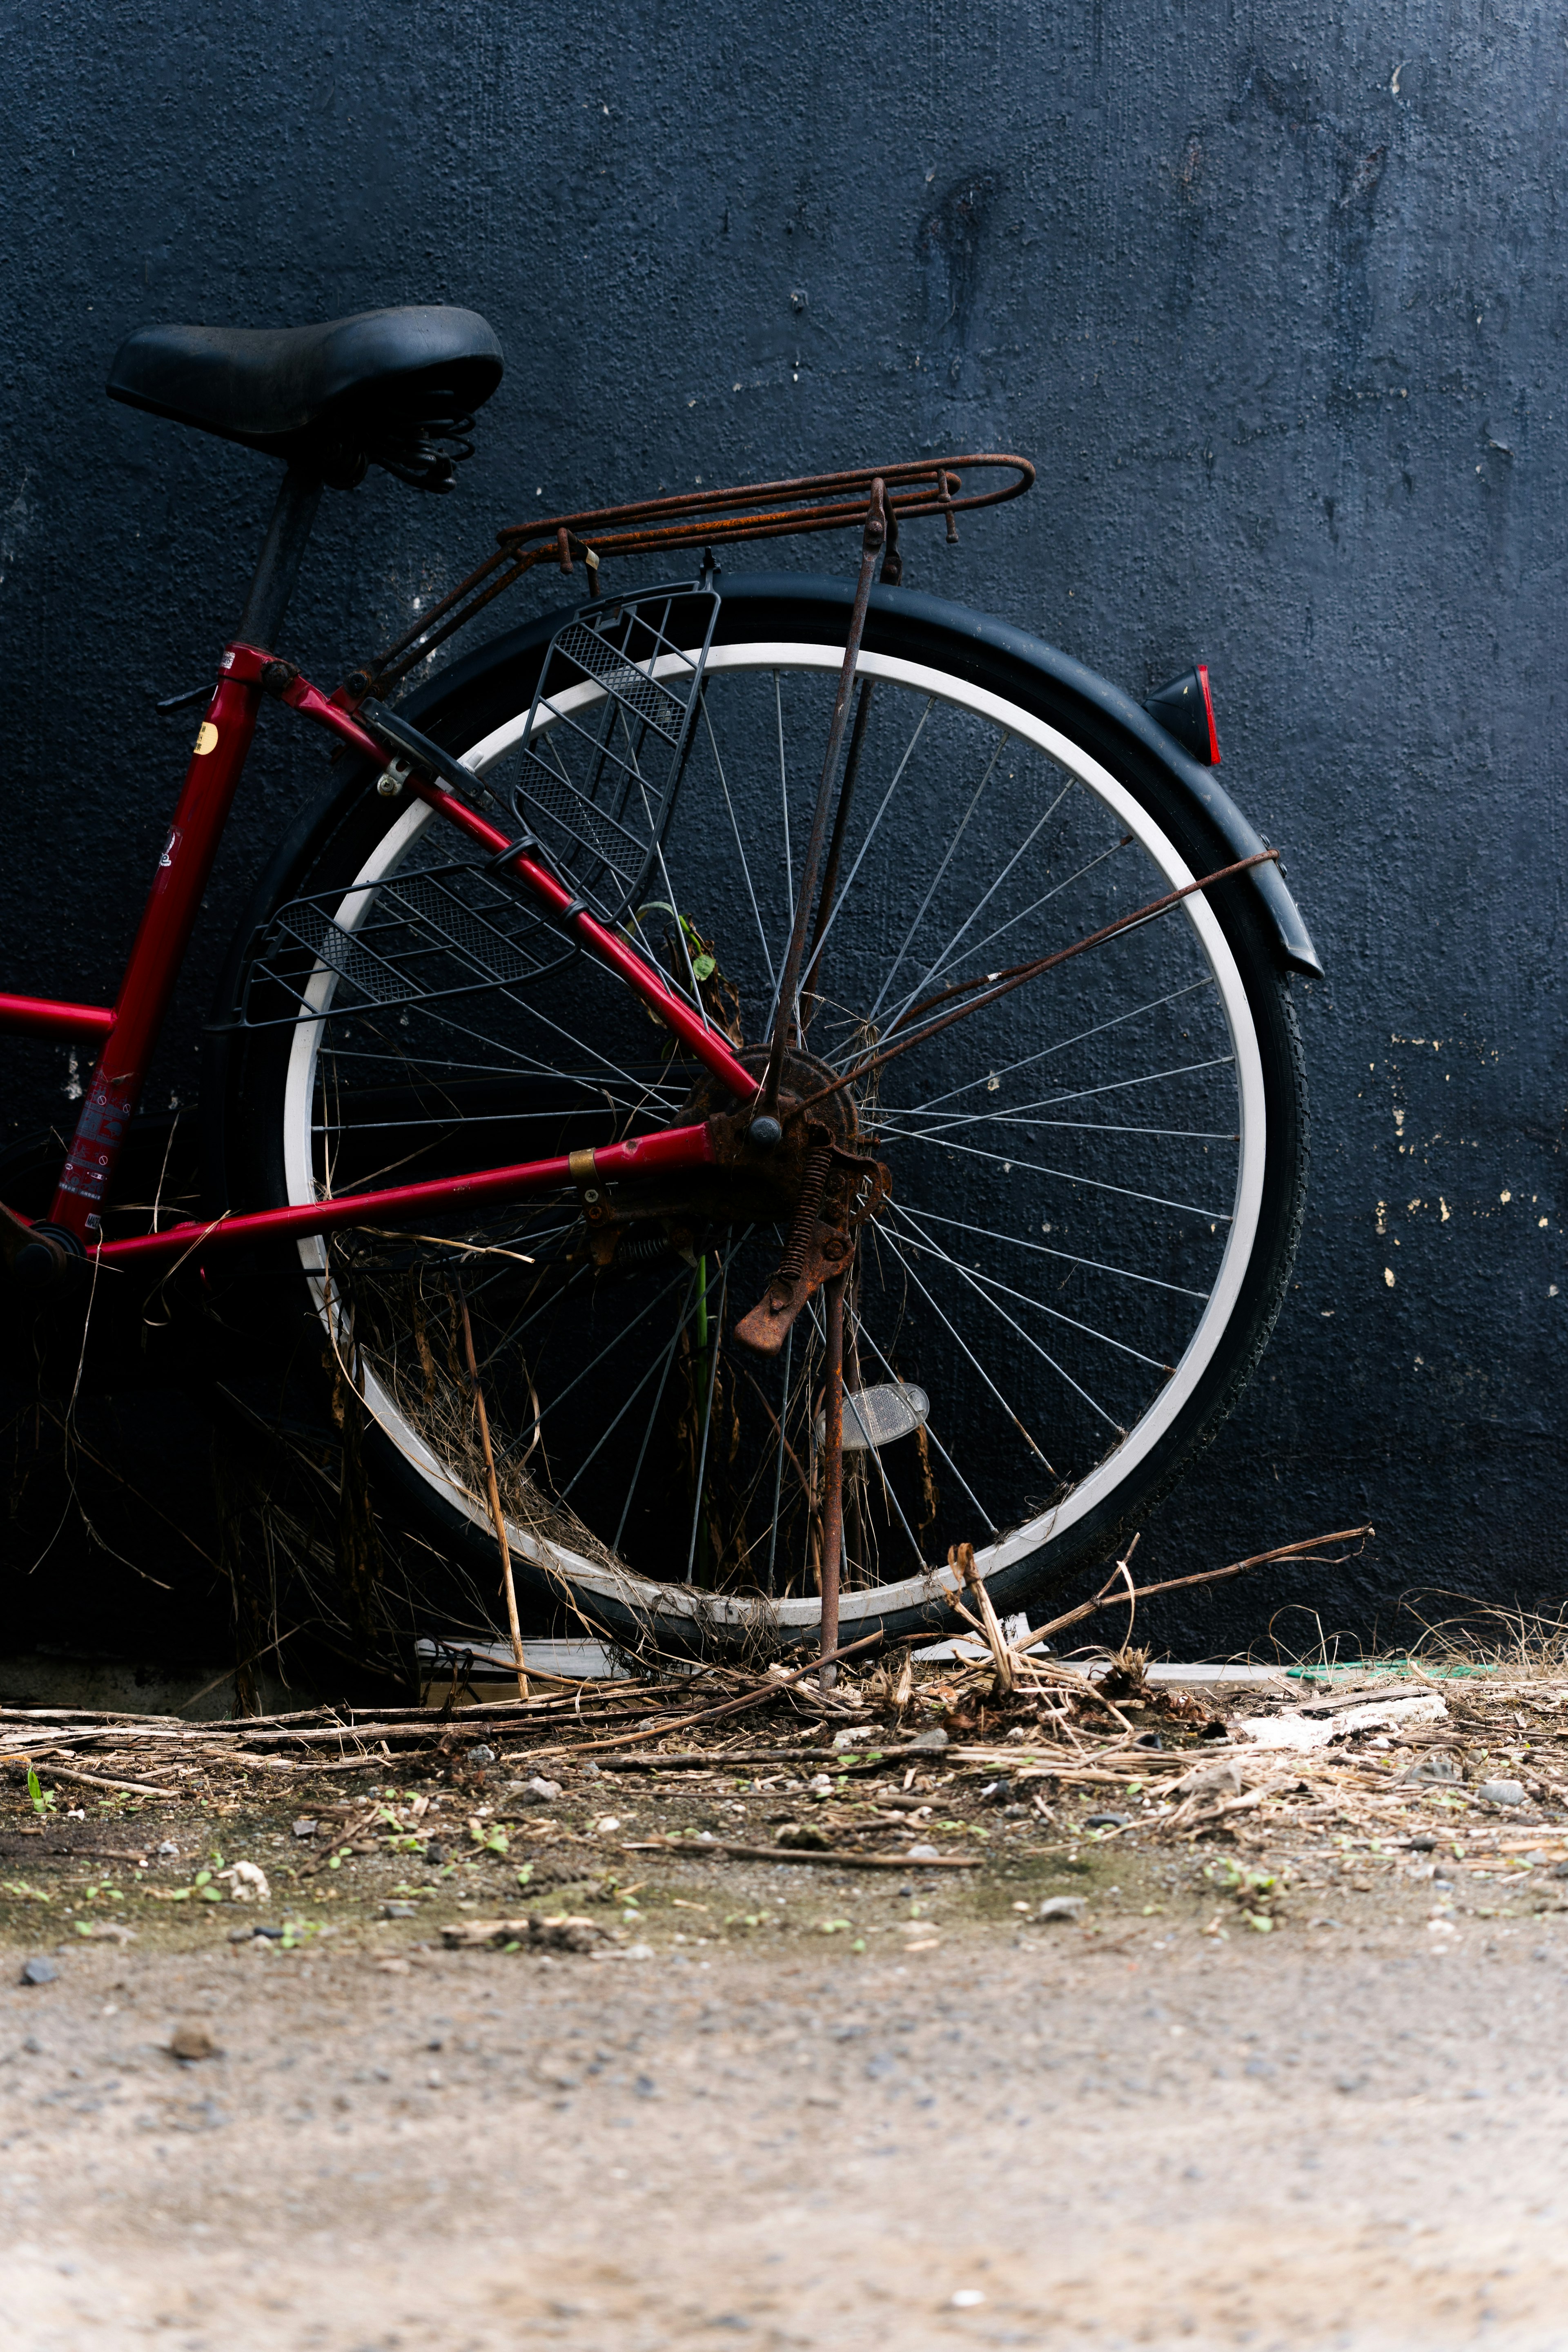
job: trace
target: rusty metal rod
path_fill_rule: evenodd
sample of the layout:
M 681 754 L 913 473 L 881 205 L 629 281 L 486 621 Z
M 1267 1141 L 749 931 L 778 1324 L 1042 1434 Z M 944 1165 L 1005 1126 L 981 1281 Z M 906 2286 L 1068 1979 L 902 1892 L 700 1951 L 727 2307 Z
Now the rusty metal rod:
M 811 938 L 809 966 L 801 988 L 801 1028 L 804 1033 L 816 1009 L 825 937 L 837 896 L 843 846 L 853 803 L 875 681 L 868 678 L 860 681 L 849 745 Z
M 880 477 L 873 481 L 862 534 L 862 558 L 810 834 L 803 858 L 792 930 L 781 974 L 767 1072 L 761 1094 L 760 1109 L 771 1114 L 776 1108 L 784 1057 L 795 1022 L 795 1003 L 810 919 L 822 866 L 857 667 L 875 570 L 888 536 L 883 485 Z
M 837 1651 L 840 1572 L 843 1541 L 843 1380 L 846 1271 L 833 1276 L 826 1288 L 826 1351 L 824 1454 L 824 1480 L 819 1685 L 825 1691 L 833 1687 L 837 1669 L 831 1662 Z
M 457 1288 L 468 1370 L 470 1379 L 487 1481 L 489 1503 L 500 1550 L 504 1591 L 520 1698 L 527 1701 L 529 1693 L 509 1542 L 495 1469 L 483 1391 L 479 1379 L 467 1301 L 459 1283 Z
M 959 1005 L 918 1031 L 875 1053 L 798 1105 L 799 1116 L 977 1010 L 993 1003 L 1032 979 L 1085 951 L 1162 915 L 1189 897 L 1262 864 L 1279 860 L 1279 852 L 1268 849 L 1222 868 L 1175 890 L 1058 950 L 1019 966 L 952 986 L 916 1007 L 906 1018 L 912 1021 L 955 997 L 973 992 L 970 1003 Z

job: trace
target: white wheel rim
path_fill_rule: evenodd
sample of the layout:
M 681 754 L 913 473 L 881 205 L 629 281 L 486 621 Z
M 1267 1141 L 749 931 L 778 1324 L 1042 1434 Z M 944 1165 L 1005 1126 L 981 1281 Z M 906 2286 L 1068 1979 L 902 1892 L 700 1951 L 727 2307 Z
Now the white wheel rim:
M 1236 1056 L 1241 1142 L 1230 1231 L 1207 1304 L 1172 1376 L 1119 1446 L 1053 1506 L 975 1552 L 976 1565 L 988 1577 L 1037 1552 L 1088 1517 L 1152 1451 L 1178 1418 L 1214 1359 L 1238 1302 L 1260 1215 L 1268 1144 L 1262 1059 L 1239 969 L 1209 903 L 1198 893 L 1184 907 L 1215 981 Z M 869 652 L 861 654 L 858 674 L 915 690 L 987 720 L 1041 750 L 1113 812 L 1175 888 L 1197 878 L 1166 835 L 1126 789 L 1068 738 L 1006 699 L 921 664 Z M 742 1629 L 761 1612 L 784 1627 L 815 1624 L 821 1611 L 816 1599 L 762 1600 L 675 1586 L 587 1558 L 508 1520 L 509 1540 L 519 1554 L 613 1601 L 639 1612 Z M 288 1201 L 302 1206 L 317 1200 L 310 1126 L 322 1018 L 331 1012 L 339 973 L 318 962 L 290 1046 L 284 1101 L 284 1160 Z M 361 1386 L 366 1410 L 411 1469 L 477 1528 L 490 1529 L 489 1515 L 412 1426 L 371 1367 L 363 1365 Z M 342 931 L 355 930 L 373 898 L 369 886 L 387 877 L 435 814 L 426 803 L 417 802 L 390 827 L 352 882 L 333 919 Z M 821 644 L 767 641 L 711 648 L 707 674 L 759 670 L 840 670 L 843 650 Z M 944 1567 L 840 1596 L 840 1627 L 847 1639 L 860 1622 L 925 1604 L 955 1583 Z M 326 1249 L 318 1236 L 297 1245 L 333 1348 L 342 1340 L 325 1280 Z M 503 758 L 527 731 L 529 713 L 523 710 L 460 756 L 479 774 Z M 599 699 L 599 688 L 584 685 L 553 699 L 567 710 Z M 654 673 L 676 672 L 684 657 L 670 656 Z

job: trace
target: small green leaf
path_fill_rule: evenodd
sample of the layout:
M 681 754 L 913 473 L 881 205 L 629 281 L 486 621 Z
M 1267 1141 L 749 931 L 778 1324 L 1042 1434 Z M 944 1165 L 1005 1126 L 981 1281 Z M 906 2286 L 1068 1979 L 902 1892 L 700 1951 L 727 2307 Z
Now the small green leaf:
M 710 955 L 705 953 L 696 958 L 692 964 L 693 978 L 699 982 L 708 980 L 716 969 L 716 959 Z
M 196 1888 L 204 1888 L 210 1884 L 212 1876 L 211 1870 L 202 1869 L 195 1874 L 193 1883 Z
M 526 1887 L 531 1883 L 534 1870 L 534 1865 L 531 1861 L 523 1864 L 516 1873 L 517 1884 L 521 1887 Z

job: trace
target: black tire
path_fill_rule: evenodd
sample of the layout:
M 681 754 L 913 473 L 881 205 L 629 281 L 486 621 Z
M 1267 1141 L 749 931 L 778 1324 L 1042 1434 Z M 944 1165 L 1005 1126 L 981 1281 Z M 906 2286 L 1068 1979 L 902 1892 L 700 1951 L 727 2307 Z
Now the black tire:
M 1067 1580 L 1099 1562 L 1152 1510 L 1222 1424 L 1256 1370 L 1283 1299 L 1302 1219 L 1308 1153 L 1307 1107 L 1300 1042 L 1277 935 L 1256 890 L 1239 879 L 1205 894 L 1239 980 L 1260 1066 L 1264 1133 L 1256 1232 L 1217 1339 L 1180 1404 L 1129 1471 L 1059 1532 L 1017 1542 L 985 1572 L 999 1613 L 1032 1611 Z M 1136 804 L 1194 876 L 1231 864 L 1236 854 L 1173 767 L 1100 683 L 1029 658 L 1018 641 L 935 602 L 899 592 L 878 592 L 867 626 L 867 656 L 913 664 L 1015 707 L 1075 747 Z M 545 1567 L 519 1552 L 516 1572 L 535 1623 L 584 1616 L 628 1645 L 653 1634 L 662 1648 L 811 1639 L 810 1612 L 703 1594 L 678 1582 L 580 1576 L 554 1556 Z M 229 1032 L 209 1131 L 222 1207 L 276 1206 L 289 1197 L 281 1125 L 292 1032 L 284 1024 Z M 244 1003 L 259 942 L 283 905 L 318 892 L 329 898 L 359 877 L 401 813 L 363 772 L 349 776 L 280 850 L 239 938 L 225 985 L 229 1003 Z M 406 700 L 406 716 L 459 755 L 528 709 L 545 646 L 563 616 L 555 614 L 484 648 Z M 365 1447 L 379 1500 L 466 1571 L 477 1594 L 494 1589 L 494 1539 L 473 1507 L 447 1501 L 398 1446 L 373 1427 Z M 832 583 L 752 579 L 726 585 L 715 646 L 842 646 L 847 595 Z M 878 1585 L 844 1593 L 840 1622 L 845 1641 L 879 1624 L 896 1634 L 950 1621 L 929 1578 L 921 1591 L 880 1599 Z M 266 1283 L 310 1361 L 323 1357 L 321 1314 L 292 1250 L 273 1253 Z

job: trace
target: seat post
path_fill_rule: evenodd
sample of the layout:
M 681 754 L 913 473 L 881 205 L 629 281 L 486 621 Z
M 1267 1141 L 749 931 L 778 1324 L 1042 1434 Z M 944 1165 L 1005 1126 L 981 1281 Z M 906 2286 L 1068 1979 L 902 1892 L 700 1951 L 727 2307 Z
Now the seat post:
M 274 509 L 237 632 L 240 640 L 268 652 L 274 649 L 310 536 L 323 485 L 320 477 L 292 465 L 287 469 Z

